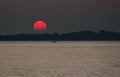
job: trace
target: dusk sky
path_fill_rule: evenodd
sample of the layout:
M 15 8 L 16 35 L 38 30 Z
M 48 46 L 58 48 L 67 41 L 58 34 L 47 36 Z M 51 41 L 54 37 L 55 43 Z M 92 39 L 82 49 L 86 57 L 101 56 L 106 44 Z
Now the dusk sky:
M 96 31 L 103 30 L 107 30 L 111 31 L 120 32 L 120 0 L 0 0 L 0 34 L 11 34 L 30 33 L 43 33 L 41 32 L 37 32 L 33 30 L 33 23 L 38 20 L 42 20 L 46 22 L 48 27 L 46 31 L 44 32 L 61 32 L 59 33 L 78 31 L 89 30 Z

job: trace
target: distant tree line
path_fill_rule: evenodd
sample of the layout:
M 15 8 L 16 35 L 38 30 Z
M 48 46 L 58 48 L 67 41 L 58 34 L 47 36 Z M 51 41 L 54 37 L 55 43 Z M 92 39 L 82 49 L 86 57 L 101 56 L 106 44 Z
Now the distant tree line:
M 55 32 L 54 33 L 50 33 L 36 34 L 23 34 L 9 35 L 0 35 L 0 41 L 50 41 L 54 40 L 59 41 L 57 40 L 62 41 L 119 41 L 120 39 L 120 32 L 105 31 L 102 30 L 98 32 L 88 31 L 82 31 L 67 33 L 60 34 Z

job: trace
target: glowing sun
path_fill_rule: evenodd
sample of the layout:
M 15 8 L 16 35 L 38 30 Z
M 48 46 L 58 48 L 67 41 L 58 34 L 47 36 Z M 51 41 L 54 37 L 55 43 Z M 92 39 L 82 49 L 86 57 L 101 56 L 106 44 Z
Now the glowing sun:
M 36 31 L 45 31 L 47 29 L 47 25 L 44 21 L 38 20 L 40 21 L 36 21 L 33 25 L 33 29 Z

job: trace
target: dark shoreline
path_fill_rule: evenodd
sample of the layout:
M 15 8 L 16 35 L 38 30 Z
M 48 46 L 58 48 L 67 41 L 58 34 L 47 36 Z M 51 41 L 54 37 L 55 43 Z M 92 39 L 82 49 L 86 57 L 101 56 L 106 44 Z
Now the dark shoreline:
M 120 32 L 105 31 L 102 31 L 102 30 L 98 32 L 88 31 L 82 31 L 67 33 L 60 34 L 55 32 L 53 33 L 36 34 L 23 34 L 9 35 L 0 35 L 0 41 L 120 41 Z

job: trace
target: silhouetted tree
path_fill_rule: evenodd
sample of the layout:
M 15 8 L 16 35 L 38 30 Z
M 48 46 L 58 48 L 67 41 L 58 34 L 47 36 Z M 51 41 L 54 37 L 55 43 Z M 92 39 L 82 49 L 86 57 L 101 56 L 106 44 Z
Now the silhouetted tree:
M 60 34 L 55 32 L 53 33 L 36 34 L 23 34 L 9 35 L 0 35 L 0 40 L 3 41 L 34 41 L 32 40 L 36 41 L 40 41 L 39 40 L 43 41 L 58 40 L 74 41 L 83 40 L 88 40 L 86 41 L 92 40 L 90 41 L 95 40 L 104 40 L 108 41 L 106 40 L 110 41 L 108 40 L 113 40 L 115 41 L 120 40 L 120 34 L 119 32 L 115 32 L 109 31 L 100 30 L 97 34 L 97 32 L 89 31 L 82 31 L 67 33 Z

